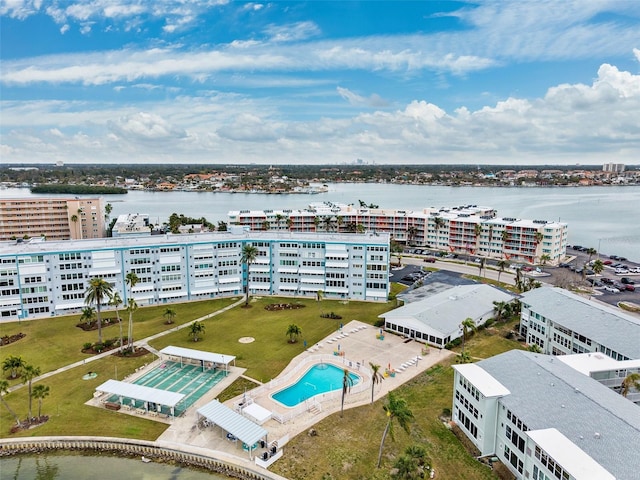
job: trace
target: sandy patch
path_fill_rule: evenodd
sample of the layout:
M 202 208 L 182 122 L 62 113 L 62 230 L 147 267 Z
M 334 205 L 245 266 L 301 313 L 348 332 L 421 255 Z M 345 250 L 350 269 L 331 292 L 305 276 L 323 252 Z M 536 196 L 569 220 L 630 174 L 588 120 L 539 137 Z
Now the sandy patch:
M 251 343 L 255 341 L 255 338 L 253 337 L 242 337 L 238 339 L 239 343 Z

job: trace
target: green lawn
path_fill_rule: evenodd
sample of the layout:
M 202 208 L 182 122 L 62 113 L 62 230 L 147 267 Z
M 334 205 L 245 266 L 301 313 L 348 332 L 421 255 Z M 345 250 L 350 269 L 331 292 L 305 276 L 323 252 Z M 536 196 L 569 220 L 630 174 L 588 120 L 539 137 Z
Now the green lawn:
M 304 432 L 293 439 L 287 447 L 287 454 L 271 468 L 290 479 L 387 479 L 394 460 L 407 446 L 417 443 L 424 445 L 433 461 L 439 479 L 491 479 L 493 474 L 470 456 L 439 418 L 444 408 L 451 408 L 453 372 L 449 364 L 436 366 L 398 389 L 399 395 L 406 398 L 415 418 L 410 436 L 396 427 L 396 441 L 388 438 L 385 445 L 382 468 L 378 470 L 375 466 L 379 444 L 386 420 L 381 400 L 372 405 L 345 411 L 344 419 L 337 414 L 327 417 L 315 427 L 319 435 L 312 438 Z M 201 341 L 193 343 L 186 329 L 171 333 L 152 342 L 155 348 L 173 345 L 236 355 L 238 365 L 247 369 L 247 375 L 261 381 L 267 381 L 277 375 L 304 347 L 303 340 L 312 345 L 354 318 L 373 325 L 380 314 L 394 307 L 396 302 L 379 303 L 297 300 L 305 308 L 272 312 L 264 309 L 267 304 L 292 301 L 288 299 L 270 297 L 251 300 L 250 308 L 236 307 L 225 313 L 204 321 L 206 330 Z M 92 396 L 96 386 L 110 378 L 121 378 L 154 359 L 149 355 L 141 358 L 119 358 L 111 356 L 40 381 L 51 388 L 51 394 L 43 401 L 43 413 L 50 416 L 49 422 L 37 428 L 17 434 L 23 436 L 58 435 L 103 435 L 154 440 L 165 430 L 166 425 L 84 405 Z M 28 336 L 15 344 L 0 348 L 0 359 L 19 354 L 28 362 L 49 371 L 82 358 L 80 347 L 84 341 L 95 341 L 96 332 L 86 333 L 75 327 L 79 316 L 0 325 L 0 335 L 24 332 Z M 504 338 L 504 332 L 514 326 L 511 322 L 474 334 L 466 344 L 470 356 L 484 358 L 521 346 L 516 342 Z M 162 314 L 166 307 L 149 307 L 136 312 L 135 337 L 141 338 L 174 326 L 165 326 Z M 176 324 L 184 323 L 221 308 L 236 299 L 170 305 L 177 312 Z M 27 415 L 27 388 L 22 388 L 3 397 L 22 419 Z M 7 436 L 14 420 L 3 406 L 0 412 L 0 435 Z M 287 343 L 286 329 L 293 322 L 303 330 L 297 343 Z M 223 395 L 229 396 L 242 391 L 245 385 L 236 382 Z M 330 312 L 343 316 L 342 320 L 321 319 L 320 314 Z M 97 372 L 97 379 L 85 381 L 81 377 L 90 370 Z M 254 343 L 239 343 L 238 338 L 247 336 L 255 337 Z M 104 332 L 113 331 L 117 336 L 117 327 L 107 327 Z M 38 403 L 34 400 L 33 411 L 37 415 Z

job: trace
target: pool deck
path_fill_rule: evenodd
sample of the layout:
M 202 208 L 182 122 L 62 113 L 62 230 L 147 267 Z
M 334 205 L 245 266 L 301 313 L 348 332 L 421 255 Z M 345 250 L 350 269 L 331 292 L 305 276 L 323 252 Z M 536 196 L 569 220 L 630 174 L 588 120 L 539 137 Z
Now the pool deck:
M 455 354 L 450 351 L 429 347 L 429 354 L 422 354 L 423 344 L 413 341 L 405 343 L 403 338 L 386 333 L 383 340 L 376 339 L 379 329 L 353 319 L 342 330 L 327 337 L 306 351 L 294 358 L 277 378 L 257 389 L 246 393 L 253 402 L 279 415 L 287 415 L 292 410 L 271 399 L 271 394 L 296 381 L 319 359 L 347 369 L 351 361 L 350 370 L 364 377 L 361 391 L 346 394 L 345 409 L 352 408 L 370 403 L 371 399 L 370 375 L 366 373 L 370 362 L 381 366 L 381 374 L 390 364 L 393 370 L 417 356 L 422 358 L 393 377 L 388 376 L 374 388 L 374 401 L 382 397 L 435 364 Z M 200 399 L 181 417 L 172 420 L 169 427 L 158 439 L 158 444 L 179 444 L 219 451 L 226 458 L 234 458 L 238 464 L 256 465 L 249 461 L 247 452 L 242 450 L 241 442 L 233 443 L 226 439 L 226 434 L 218 427 L 199 427 L 197 409 L 211 401 L 238 377 L 244 374 L 245 370 L 237 367 L 231 367 L 230 374 Z M 268 441 L 291 438 L 310 429 L 315 424 L 327 416 L 340 411 L 340 395 L 320 403 L 321 408 L 306 409 L 299 415 L 284 424 L 270 418 L 261 426 L 268 431 Z M 223 403 L 236 411 L 238 404 L 244 400 L 240 396 Z M 338 350 L 338 343 L 345 356 L 336 356 L 333 352 Z M 277 380 L 287 378 L 284 384 Z M 328 341 L 340 336 L 334 341 Z M 361 367 L 359 372 L 358 361 Z

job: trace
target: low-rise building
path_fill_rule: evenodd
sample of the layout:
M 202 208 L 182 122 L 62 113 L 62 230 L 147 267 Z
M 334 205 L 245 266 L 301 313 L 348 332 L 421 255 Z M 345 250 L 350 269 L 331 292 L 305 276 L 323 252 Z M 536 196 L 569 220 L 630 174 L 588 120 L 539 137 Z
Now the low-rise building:
M 476 284 L 472 285 L 459 285 L 440 292 L 424 299 L 403 306 L 379 315 L 385 322 L 384 329 L 441 348 L 454 340 L 463 336 L 462 322 L 468 318 L 472 319 L 476 327 L 485 323 L 488 319 L 492 318 L 495 307 L 494 302 L 509 302 L 515 298 L 504 291 L 485 284 Z
M 85 305 L 85 293 L 89 279 L 99 277 L 109 282 L 126 305 L 131 297 L 141 306 L 242 295 L 247 284 L 251 294 L 315 298 L 320 290 L 325 298 L 370 301 L 386 301 L 389 293 L 389 236 L 382 234 L 295 234 L 288 232 L 251 232 L 233 228 L 233 231 L 186 235 L 163 235 L 107 238 L 98 240 L 0 244 L 0 321 L 78 313 Z M 249 244 L 257 248 L 257 254 L 249 269 L 241 260 L 244 246 Z M 140 281 L 131 289 L 126 286 L 126 274 L 134 272 Z
M 635 447 L 640 440 L 640 407 L 597 381 L 577 371 L 552 356 L 517 350 L 513 350 L 477 363 L 454 365 L 454 392 L 452 414 L 453 420 L 480 452 L 480 456 L 497 457 L 519 479 L 552 480 L 632 480 L 637 478 L 640 470 L 640 455 L 636 454 Z

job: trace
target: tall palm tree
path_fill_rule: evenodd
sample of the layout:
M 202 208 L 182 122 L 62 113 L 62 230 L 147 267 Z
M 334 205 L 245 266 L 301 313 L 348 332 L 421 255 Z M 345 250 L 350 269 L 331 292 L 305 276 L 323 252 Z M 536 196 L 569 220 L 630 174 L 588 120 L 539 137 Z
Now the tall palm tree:
M 509 262 L 503 258 L 496 263 L 496 265 L 499 269 L 498 276 L 498 282 L 500 282 L 500 278 L 502 272 L 503 273 L 505 269 L 509 266 Z
M 407 239 L 409 244 L 412 244 L 418 232 L 418 228 L 412 225 L 408 227 L 407 232 Z
M 262 223 L 262 227 L 265 231 L 270 229 L 270 222 L 266 220 L 265 219 Z
M 122 322 L 119 313 L 118 307 L 122 304 L 122 300 L 118 292 L 116 290 L 111 296 L 109 301 L 109 305 L 114 307 L 119 327 L 119 336 L 120 352 L 124 351 L 123 350 L 123 333 Z
M 550 261 L 551 257 L 549 254 L 543 254 L 542 256 L 541 254 L 540 260 L 543 266 L 546 265 L 547 262 Z
M 381 366 L 377 364 L 373 364 L 372 362 L 368 362 L 372 372 L 371 381 L 372 379 L 371 396 L 371 404 L 374 400 L 374 391 L 375 385 L 380 383 L 385 378 L 380 372 Z
M 95 302 L 96 307 L 98 330 L 98 343 L 102 343 L 102 333 L 101 310 L 102 304 L 112 295 L 113 287 L 107 281 L 100 277 L 94 277 L 89 280 L 87 288 L 85 292 L 85 304 L 90 305 Z
M 125 278 L 126 283 L 129 288 L 127 304 L 128 320 L 127 349 L 132 351 L 133 345 L 133 312 L 137 309 L 137 305 L 133 296 L 132 290 L 139 281 L 139 278 L 135 272 L 128 272 Z
M 479 262 L 478 263 L 479 272 L 479 276 L 482 276 L 482 271 L 485 267 L 486 263 L 486 259 L 483 257 L 481 257 Z
M 278 230 L 280 230 L 281 223 L 284 218 L 285 218 L 284 215 L 280 214 L 276 214 L 276 221 Z
M 482 224 L 478 223 L 474 225 L 474 235 L 478 244 L 479 240 L 479 239 L 482 232 Z
M 377 464 L 377 468 L 380 468 L 382 453 L 387 434 L 391 435 L 392 440 L 394 440 L 394 434 L 393 423 L 395 419 L 406 433 L 410 434 L 410 423 L 413 418 L 413 414 L 409 408 L 405 399 L 397 396 L 393 391 L 390 391 L 387 398 L 387 403 L 383 407 L 388 418 L 388 421 L 383 434 L 380 446 Z
M 28 406 L 28 418 L 31 419 L 32 417 L 32 380 L 40 375 L 41 369 L 32 365 L 26 365 L 23 370 L 22 375 L 22 381 L 28 384 L 28 399 L 29 397 Z
M 507 302 L 503 301 L 493 301 L 494 308 L 493 312 L 495 316 L 495 320 L 498 321 L 502 320 L 504 317 L 505 312 L 505 308 L 507 304 Z
M 343 372 L 342 390 L 341 403 L 341 417 L 343 417 L 344 404 L 345 400 L 346 394 L 349 393 L 351 388 L 354 384 L 354 380 L 351 376 L 347 368 L 345 368 Z
M 256 259 L 258 252 L 258 248 L 250 244 L 245 244 L 242 249 L 241 262 L 242 264 L 246 264 L 246 274 L 245 291 L 246 293 L 245 306 L 248 306 L 249 300 L 249 285 L 250 269 L 251 265 Z
M 337 231 L 341 231 L 341 227 L 344 223 L 344 217 L 339 215 L 336 217 L 336 221 Z
M 10 378 L 13 379 L 17 378 L 20 371 L 26 364 L 22 357 L 18 356 L 11 355 L 3 361 L 3 365 L 2 367 L 3 371 L 10 371 Z
M 20 421 L 18 416 L 15 413 L 10 407 L 4 398 L 5 394 L 9 393 L 9 384 L 7 380 L 1 378 L 0 383 L 0 399 L 6 408 L 14 418 L 16 420 L 16 424 L 20 426 Z
M 286 221 L 287 226 L 290 231 L 294 223 L 293 219 L 290 217 L 288 217 Z
M 109 218 L 113 208 L 111 204 L 109 203 L 108 202 L 105 206 L 105 222 L 108 223 Z
M 592 269 L 594 273 L 598 275 L 602 273 L 603 270 L 604 272 L 604 263 L 599 259 L 597 259 L 592 266 Z
M 544 238 L 543 232 L 537 231 L 534 234 L 534 238 L 536 246 L 541 243 Z
M 586 252 L 589 256 L 588 262 L 590 262 L 593 256 L 593 255 L 597 254 L 597 250 L 595 248 L 591 247 L 589 248 L 588 248 Z
M 200 336 L 204 334 L 205 330 L 205 326 L 202 322 L 196 321 L 195 321 L 190 325 L 190 329 L 189 334 L 192 338 L 195 343 L 199 340 Z
M 166 324 L 170 324 L 174 323 L 174 320 L 177 314 L 175 310 L 170 308 L 166 308 L 164 314 L 163 312 L 163 316 L 166 320 Z
M 48 396 L 50 392 L 49 386 L 38 384 L 33 387 L 32 397 L 38 399 L 38 418 L 42 417 L 41 416 L 41 412 L 42 400 Z
M 636 390 L 640 390 L 640 373 L 632 373 L 627 375 L 623 381 L 621 385 L 621 392 L 620 392 L 623 397 L 627 397 L 628 394 L 632 387 L 636 389 Z
M 439 232 L 440 227 L 441 228 L 444 227 L 445 223 L 444 219 L 442 217 L 436 216 L 438 217 L 435 217 L 434 221 L 436 233 L 436 247 L 438 243 L 437 237 Z
M 71 215 L 70 219 L 74 224 L 74 230 L 78 231 L 77 230 L 78 216 L 74 214 L 75 215 Z
M 320 216 L 319 218 L 316 214 L 316 217 L 315 215 L 313 221 L 315 228 L 316 233 L 321 222 Z
M 77 214 L 79 222 L 79 239 L 83 239 L 82 228 L 82 209 L 78 209 L 77 212 Z
M 298 335 L 300 335 L 302 332 L 301 328 L 298 325 L 294 324 L 290 324 L 288 327 L 286 334 L 289 338 L 290 343 L 295 343 Z
M 477 328 L 472 318 L 468 317 L 463 321 L 461 322 L 460 326 L 463 332 L 462 341 L 462 349 L 464 352 L 465 348 L 465 342 L 467 334 L 471 331 L 473 332 L 477 331 Z

